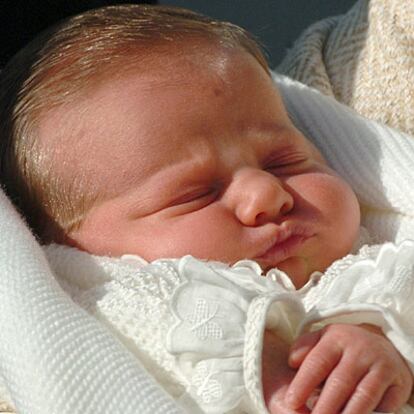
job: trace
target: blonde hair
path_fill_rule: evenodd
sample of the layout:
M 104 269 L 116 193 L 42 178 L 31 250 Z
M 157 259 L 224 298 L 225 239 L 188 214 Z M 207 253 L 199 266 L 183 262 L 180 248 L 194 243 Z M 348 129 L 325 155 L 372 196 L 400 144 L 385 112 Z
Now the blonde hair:
M 48 110 L 74 100 L 81 91 L 119 69 L 120 61 L 124 70 L 129 61 L 144 60 L 156 49 L 160 49 L 159 53 L 167 53 L 171 44 L 191 39 L 212 41 L 226 48 L 246 51 L 256 58 L 262 67 L 268 72 L 266 60 L 259 45 L 249 33 L 237 26 L 227 22 L 222 22 L 181 8 L 141 5 L 119 5 L 92 10 L 66 20 L 44 32 L 16 55 L 6 66 L 0 75 L 0 176 L 6 192 L 25 217 L 29 224 L 42 241 L 46 242 L 58 239 L 78 225 L 97 197 L 91 190 L 86 191 L 81 178 L 68 183 L 54 174 L 50 160 L 38 140 L 38 120 Z M 137 52 L 131 60 L 131 50 Z

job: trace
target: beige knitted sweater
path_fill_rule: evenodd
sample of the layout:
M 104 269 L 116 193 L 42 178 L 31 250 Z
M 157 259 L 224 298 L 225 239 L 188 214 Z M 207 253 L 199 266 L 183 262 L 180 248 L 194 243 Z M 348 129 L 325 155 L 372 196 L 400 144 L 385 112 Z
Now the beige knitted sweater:
M 297 41 L 277 69 L 281 73 L 307 84 L 351 107 L 364 116 L 412 134 L 414 129 L 414 0 L 359 0 L 346 14 L 321 21 L 308 28 Z

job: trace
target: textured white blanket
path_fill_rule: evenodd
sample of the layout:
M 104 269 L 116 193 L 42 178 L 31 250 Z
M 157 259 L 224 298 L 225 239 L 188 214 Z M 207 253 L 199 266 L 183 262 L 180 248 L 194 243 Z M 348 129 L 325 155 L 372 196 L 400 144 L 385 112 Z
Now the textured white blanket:
M 114 336 L 67 297 L 57 284 L 41 249 L 4 195 L 0 193 L 0 373 L 20 414 L 130 414 L 176 413 L 183 412 L 157 385 L 143 369 L 139 362 L 116 340 Z M 287 79 L 277 78 L 289 111 L 297 124 L 318 146 L 332 165 L 355 189 L 363 209 L 363 223 L 374 234 L 377 241 L 400 241 L 414 236 L 414 141 L 406 135 L 361 118 L 332 100 Z
M 0 373 L 19 414 L 143 414 L 166 413 L 177 414 L 181 412 L 174 403 L 145 372 L 140 364 L 106 329 L 80 308 L 75 305 L 57 284 L 41 249 L 5 196 L 0 193 Z

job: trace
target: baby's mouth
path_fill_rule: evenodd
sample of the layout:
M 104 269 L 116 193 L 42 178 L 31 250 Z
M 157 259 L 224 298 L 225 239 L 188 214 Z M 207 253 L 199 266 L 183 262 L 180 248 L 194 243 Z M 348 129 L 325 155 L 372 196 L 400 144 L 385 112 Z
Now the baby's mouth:
M 257 255 L 253 260 L 257 261 L 261 266 L 268 269 L 271 267 L 277 267 L 278 263 L 282 262 L 300 253 L 301 248 L 304 243 L 314 235 L 314 233 L 308 230 L 301 228 L 301 229 L 285 227 L 279 230 L 274 238 L 269 243 L 262 252 Z

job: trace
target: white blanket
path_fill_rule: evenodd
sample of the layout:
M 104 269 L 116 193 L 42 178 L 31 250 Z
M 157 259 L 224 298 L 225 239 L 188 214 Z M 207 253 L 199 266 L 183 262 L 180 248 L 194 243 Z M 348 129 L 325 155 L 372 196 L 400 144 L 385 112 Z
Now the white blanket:
M 101 325 L 69 299 L 56 283 L 41 249 L 5 196 L 0 194 L 0 371 L 19 414 L 130 414 L 179 413 L 177 406 L 150 378 L 136 359 Z
M 0 193 L 0 373 L 20 414 L 84 414 L 175 413 L 184 412 L 157 385 L 143 369 L 141 365 L 112 334 L 70 300 L 57 284 L 41 249 L 5 196 Z M 332 165 L 354 188 L 363 208 L 363 223 L 375 236 L 377 241 L 400 241 L 414 236 L 414 140 L 406 135 L 358 117 L 349 110 L 305 87 L 283 78 L 277 80 L 289 111 L 297 124 L 318 146 Z

